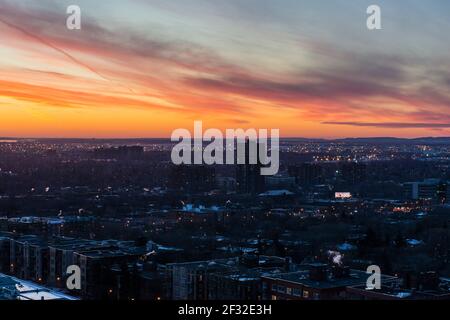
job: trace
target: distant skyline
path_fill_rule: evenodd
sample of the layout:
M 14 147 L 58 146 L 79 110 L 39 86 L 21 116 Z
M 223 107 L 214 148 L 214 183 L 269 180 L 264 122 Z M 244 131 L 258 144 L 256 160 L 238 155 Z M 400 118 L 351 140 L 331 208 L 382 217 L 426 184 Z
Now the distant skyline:
M 450 2 L 446 0 L 419 1 L 363 0 L 306 1 L 302 0 L 128 0 L 93 1 L 81 0 L 0 0 L 0 137 L 123 138 L 167 138 L 177 128 L 192 129 L 194 120 L 203 120 L 205 128 L 279 128 L 282 137 L 330 138 L 365 137 L 407 137 L 450 136 Z M 366 27 L 366 8 L 373 3 L 382 8 L 382 30 L 369 31 Z M 74 3 L 82 9 L 82 30 L 66 29 L 66 7 Z

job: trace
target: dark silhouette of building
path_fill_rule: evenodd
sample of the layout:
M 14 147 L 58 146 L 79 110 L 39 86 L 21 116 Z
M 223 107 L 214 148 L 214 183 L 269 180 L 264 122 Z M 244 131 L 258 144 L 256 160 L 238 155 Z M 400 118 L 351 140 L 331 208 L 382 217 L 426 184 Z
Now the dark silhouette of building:
M 366 180 L 367 174 L 367 166 L 362 163 L 352 162 L 350 163 L 346 163 L 342 165 L 341 170 L 342 174 L 342 178 L 348 183 L 353 185 L 358 184 Z
M 311 163 L 302 163 L 301 165 L 295 166 L 290 166 L 288 169 L 289 175 L 295 177 L 297 185 L 306 186 L 321 183 L 323 175 L 323 169 L 320 165 Z
M 216 188 L 215 170 L 214 167 L 209 166 L 205 165 L 179 165 L 173 167 L 170 172 L 168 184 L 169 188 L 180 191 L 191 193 L 210 191 Z
M 244 194 L 257 194 L 263 192 L 265 189 L 265 177 L 261 173 L 261 169 L 263 166 L 259 158 L 259 148 L 262 146 L 256 142 L 251 142 L 247 140 L 245 143 L 245 164 L 237 164 L 236 177 L 237 192 Z M 256 143 L 256 164 L 252 164 L 250 151 L 251 151 L 250 144 L 252 143 Z

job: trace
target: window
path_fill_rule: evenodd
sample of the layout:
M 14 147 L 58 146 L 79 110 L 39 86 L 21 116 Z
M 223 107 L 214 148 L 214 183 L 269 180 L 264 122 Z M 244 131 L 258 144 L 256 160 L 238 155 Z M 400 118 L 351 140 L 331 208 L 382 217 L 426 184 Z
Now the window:
M 303 292 L 303 298 L 307 299 L 311 296 L 310 295 L 309 291 L 305 290 Z
M 297 288 L 294 288 L 293 290 L 293 294 L 294 296 L 298 296 L 298 297 L 302 296 L 302 292 L 301 289 Z
M 286 292 L 288 295 L 292 295 L 292 288 L 288 288 L 290 287 L 286 288 Z
M 286 291 L 286 287 L 281 285 L 279 285 L 278 288 L 277 292 L 281 293 L 285 293 Z

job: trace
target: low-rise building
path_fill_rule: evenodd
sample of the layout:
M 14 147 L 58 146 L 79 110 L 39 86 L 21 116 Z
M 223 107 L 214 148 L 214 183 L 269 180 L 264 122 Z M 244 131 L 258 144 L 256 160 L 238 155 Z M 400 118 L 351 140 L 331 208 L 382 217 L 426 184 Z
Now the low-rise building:
M 347 267 L 336 265 L 330 266 L 320 263 L 315 263 L 308 266 L 303 270 L 295 272 L 285 273 L 266 276 L 262 276 L 263 286 L 263 299 L 268 300 L 338 300 L 346 298 L 346 291 L 347 287 L 361 285 L 365 286 L 369 275 L 364 271 L 354 270 Z M 382 275 L 382 283 L 397 282 L 399 278 Z

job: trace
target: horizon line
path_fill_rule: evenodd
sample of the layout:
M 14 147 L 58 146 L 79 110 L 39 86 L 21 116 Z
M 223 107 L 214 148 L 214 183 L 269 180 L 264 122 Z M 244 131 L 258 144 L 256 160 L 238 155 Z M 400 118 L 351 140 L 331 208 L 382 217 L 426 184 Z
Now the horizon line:
M 48 140 L 52 139 L 59 140 L 169 140 L 170 142 L 171 138 L 169 137 L 53 137 L 49 136 L 39 137 L 4 137 L 0 136 L 0 140 Z M 280 140 L 292 140 L 296 139 L 313 140 L 322 140 L 331 141 L 338 140 L 361 139 L 394 139 L 407 140 L 430 139 L 450 139 L 450 136 L 427 136 L 407 137 L 385 136 L 358 137 L 341 137 L 331 138 L 309 137 L 304 137 L 300 136 L 296 137 L 288 136 L 290 137 L 280 137 Z

